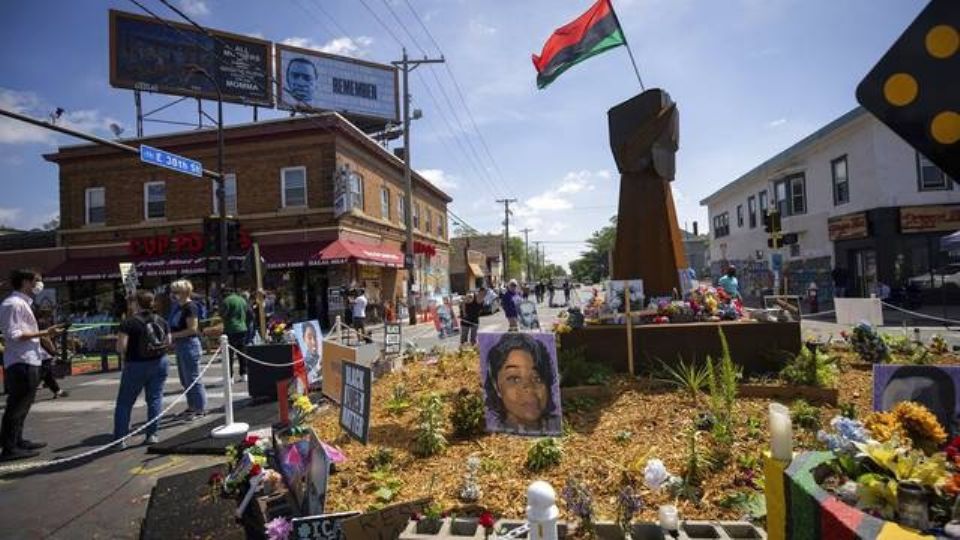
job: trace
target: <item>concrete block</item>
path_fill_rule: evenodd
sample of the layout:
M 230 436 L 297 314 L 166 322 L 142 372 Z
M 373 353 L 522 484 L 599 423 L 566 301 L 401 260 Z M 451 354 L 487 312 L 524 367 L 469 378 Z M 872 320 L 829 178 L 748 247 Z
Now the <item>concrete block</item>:
M 766 540 L 767 536 L 764 531 L 747 522 L 709 521 L 683 521 L 677 538 L 681 540 L 700 540 L 705 539 L 736 540 L 757 539 Z M 483 528 L 478 526 L 475 518 L 456 518 L 456 522 L 448 518 L 440 521 L 438 529 L 434 532 L 428 531 L 421 526 L 418 533 L 418 522 L 412 520 L 400 536 L 400 540 L 449 540 L 484 539 Z M 667 538 L 656 523 L 634 523 L 631 540 L 662 540 Z M 612 522 L 599 522 L 594 525 L 599 540 L 623 540 L 624 536 L 618 525 Z M 499 520 L 495 525 L 495 530 L 505 532 L 524 525 L 526 521 L 516 520 Z M 558 525 L 559 539 L 567 538 L 574 528 L 561 521 Z M 529 538 L 526 533 L 518 538 Z

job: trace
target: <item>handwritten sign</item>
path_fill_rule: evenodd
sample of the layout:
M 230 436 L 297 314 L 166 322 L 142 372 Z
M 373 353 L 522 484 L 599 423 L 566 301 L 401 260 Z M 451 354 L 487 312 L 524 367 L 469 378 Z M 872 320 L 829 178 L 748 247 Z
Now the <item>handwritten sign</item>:
M 380 510 L 359 515 L 345 520 L 342 524 L 342 528 L 345 540 L 396 540 L 414 514 L 422 514 L 431 499 L 427 498 L 415 501 L 403 503 L 386 507 Z
M 384 354 L 400 354 L 402 349 L 402 328 L 400 323 L 386 323 L 384 326 Z
M 344 362 L 342 366 L 342 387 L 340 421 L 340 425 L 354 438 L 365 444 L 367 443 L 369 430 L 372 373 L 370 368 L 357 364 Z
M 360 515 L 360 511 L 347 512 L 297 518 L 292 519 L 293 531 L 293 538 L 297 540 L 344 540 L 345 537 L 342 531 L 342 522 L 347 519 Z

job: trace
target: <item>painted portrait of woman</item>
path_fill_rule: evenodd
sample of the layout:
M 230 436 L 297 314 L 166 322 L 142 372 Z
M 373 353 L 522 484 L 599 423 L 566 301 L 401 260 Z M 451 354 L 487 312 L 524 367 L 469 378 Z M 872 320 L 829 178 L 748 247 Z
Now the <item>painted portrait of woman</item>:
M 481 333 L 478 337 L 482 361 L 481 368 L 485 397 L 487 431 L 502 432 L 532 436 L 557 436 L 561 434 L 561 415 L 555 344 L 553 334 L 512 333 Z

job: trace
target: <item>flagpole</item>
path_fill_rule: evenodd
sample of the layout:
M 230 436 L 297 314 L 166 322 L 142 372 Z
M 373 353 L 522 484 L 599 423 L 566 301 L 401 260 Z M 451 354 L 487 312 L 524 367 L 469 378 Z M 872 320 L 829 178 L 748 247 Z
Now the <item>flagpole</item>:
M 612 0 L 608 0 L 610 4 L 610 10 L 615 20 L 623 38 L 625 46 L 628 52 L 631 63 L 634 69 L 642 91 L 646 91 L 636 62 L 631 48 L 628 42 L 622 25 L 619 20 L 619 18 L 614 10 Z

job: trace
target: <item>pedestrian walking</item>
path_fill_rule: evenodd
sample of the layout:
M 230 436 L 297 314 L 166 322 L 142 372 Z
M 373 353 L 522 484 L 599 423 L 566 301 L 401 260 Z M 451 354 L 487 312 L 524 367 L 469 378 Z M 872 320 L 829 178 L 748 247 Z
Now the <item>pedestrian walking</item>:
M 554 307 L 555 286 L 552 280 L 550 280 L 547 285 L 548 297 L 549 307 Z
M 229 345 L 232 350 L 230 356 L 230 371 L 234 378 L 243 382 L 247 382 L 247 371 L 246 358 L 242 355 L 246 354 L 246 345 L 248 328 L 247 324 L 248 306 L 243 297 L 235 290 L 225 288 L 221 289 L 228 295 L 220 304 L 220 313 L 223 323 L 223 331 L 227 335 Z M 233 370 L 235 357 L 239 366 L 239 374 Z
M 40 337 L 54 338 L 63 331 L 63 325 L 54 325 L 40 332 L 31 306 L 34 298 L 43 291 L 43 283 L 40 274 L 31 270 L 14 270 L 10 277 L 10 284 L 14 291 L 0 304 L 0 330 L 6 337 L 4 356 L 4 376 L 7 392 L 6 406 L 0 426 L 0 443 L 2 447 L 0 460 L 5 461 L 34 457 L 40 454 L 36 451 L 47 444 L 23 439 L 24 425 L 41 379 L 41 352 Z
M 367 334 L 365 328 L 366 312 L 366 308 L 368 304 L 364 289 L 360 288 L 357 292 L 357 296 L 350 301 L 351 305 L 352 318 L 353 322 L 353 327 L 365 343 L 372 343 L 372 339 Z
M 171 290 L 175 296 L 179 307 L 170 326 L 174 346 L 177 360 L 178 374 L 182 387 L 186 390 L 196 379 L 196 383 L 187 393 L 188 408 L 180 415 L 188 421 L 205 415 L 207 398 L 203 382 L 199 380 L 200 364 L 202 353 L 199 328 L 200 308 L 192 299 L 193 286 L 189 280 L 181 279 L 171 284 Z
M 501 297 L 501 306 L 508 321 L 509 327 L 509 331 L 518 331 L 518 326 L 519 306 L 522 301 L 518 284 L 516 280 L 511 279 L 506 290 Z
M 564 306 L 569 306 L 569 301 L 571 286 L 569 280 L 564 280 L 562 287 L 564 295 Z
M 544 299 L 545 287 L 542 280 L 537 282 L 534 288 L 537 303 L 540 304 L 542 303 Z
M 137 314 L 126 318 L 120 325 L 117 341 L 117 349 L 123 367 L 114 412 L 114 439 L 123 439 L 129 432 L 132 408 L 140 393 L 144 391 L 147 408 L 147 421 L 152 422 L 145 430 L 145 444 L 155 444 L 159 442 L 158 431 L 159 420 L 154 421 L 161 415 L 164 384 L 168 374 L 167 348 L 172 344 L 171 332 L 168 323 L 154 312 L 154 296 L 151 291 L 141 290 L 136 293 Z M 119 447 L 124 449 L 127 445 L 124 441 Z
M 484 305 L 481 295 L 468 292 L 461 304 L 461 345 L 468 343 L 475 346 L 477 342 L 477 333 L 479 325 L 480 314 Z

